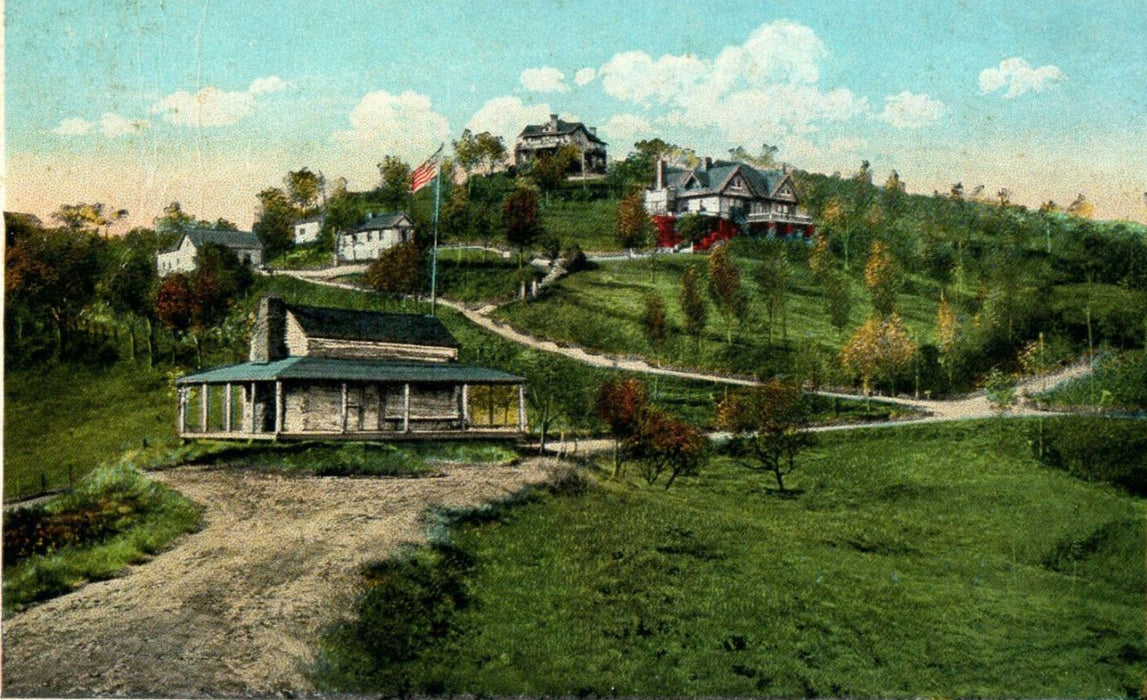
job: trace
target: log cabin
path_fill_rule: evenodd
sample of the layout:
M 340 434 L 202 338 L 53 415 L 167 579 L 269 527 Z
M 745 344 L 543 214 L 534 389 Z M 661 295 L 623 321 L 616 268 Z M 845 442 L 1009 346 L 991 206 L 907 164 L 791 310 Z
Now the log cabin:
M 290 439 L 345 439 L 378 440 L 518 437 L 527 430 L 523 378 L 497 370 L 458 363 L 459 345 L 438 318 L 424 315 L 361 311 L 288 304 L 276 295 L 261 298 L 252 332 L 248 362 L 191 374 L 177 380 L 177 432 L 183 438 L 286 440 Z

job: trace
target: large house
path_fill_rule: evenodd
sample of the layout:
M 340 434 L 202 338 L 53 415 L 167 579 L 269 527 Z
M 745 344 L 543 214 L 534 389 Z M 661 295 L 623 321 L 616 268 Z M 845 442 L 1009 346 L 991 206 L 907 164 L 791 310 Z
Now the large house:
M 788 168 L 761 170 L 740 162 L 716 161 L 706 158 L 695 168 L 672 167 L 663 159 L 657 162 L 654 185 L 645 191 L 645 209 L 654 218 L 695 214 L 717 217 L 736 223 L 747 224 L 750 230 L 772 234 L 811 233 L 813 218 L 800 209 L 798 193 Z
M 336 237 L 336 260 L 339 264 L 374 260 L 381 256 L 382 252 L 396 245 L 412 241 L 414 228 L 412 220 L 404 212 L 369 215 L 365 222 L 351 229 L 339 232 Z
M 458 363 L 459 344 L 437 318 L 425 315 L 371 312 L 293 305 L 275 296 L 261 298 L 250 342 L 249 361 L 182 377 L 176 381 L 179 436 L 236 439 L 317 439 L 504 438 L 518 435 L 527 430 L 523 378 L 500 371 Z
M 607 161 L 606 143 L 596 135 L 596 127 L 586 127 L 582 122 L 567 122 L 559 119 L 557 114 L 551 114 L 548 122 L 540 125 L 527 125 L 517 138 L 514 151 L 515 162 L 516 166 L 524 166 L 545 155 L 553 155 L 562 147 L 570 143 L 577 148 L 581 156 L 575 167 L 578 174 L 605 174 Z
M 160 277 L 181 272 L 190 272 L 196 269 L 199 250 L 207 244 L 215 244 L 233 250 L 240 262 L 257 267 L 263 263 L 263 247 L 257 235 L 251 232 L 224 230 L 192 229 L 184 233 L 173 247 L 157 254 L 157 270 Z

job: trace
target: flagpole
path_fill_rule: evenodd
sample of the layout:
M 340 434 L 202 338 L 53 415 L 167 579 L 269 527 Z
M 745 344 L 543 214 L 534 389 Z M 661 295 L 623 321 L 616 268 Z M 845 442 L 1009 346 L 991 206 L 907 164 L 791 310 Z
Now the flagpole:
M 436 160 L 435 190 L 435 194 L 433 214 L 433 239 L 432 258 L 431 281 L 431 297 L 432 315 L 436 315 L 436 288 L 438 233 L 441 172 L 440 162 Z M 442 148 L 441 146 L 436 154 L 436 158 L 440 158 Z

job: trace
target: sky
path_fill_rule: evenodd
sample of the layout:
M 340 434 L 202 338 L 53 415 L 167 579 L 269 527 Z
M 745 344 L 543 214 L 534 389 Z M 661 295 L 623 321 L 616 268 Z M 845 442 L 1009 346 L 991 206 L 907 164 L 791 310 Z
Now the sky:
M 284 173 L 304 166 L 363 190 L 378 184 L 377 163 L 390 153 L 416 164 L 466 129 L 499 133 L 509 146 L 525 124 L 544 122 L 550 112 L 597 127 L 613 158 L 624 158 L 637 140 L 659 137 L 717 159 L 738 145 L 756 153 L 764 142 L 779 147 L 778 158 L 806 171 L 852 173 L 867 159 L 880 184 L 894 168 L 912 193 L 946 192 L 956 181 L 991 194 L 1007 187 L 1014 202 L 1036 207 L 1048 198 L 1064 206 L 1084 192 L 1101 218 L 1147 221 L 1147 0 L 984 1 L 792 0 L 681 3 L 592 0 L 357 1 L 167 0 L 163 2 L 7 0 L 4 7 L 4 209 L 48 217 L 62 203 L 99 201 L 132 214 L 122 228 L 149 224 L 171 200 L 204 220 L 223 217 L 250 228 L 259 190 L 281 185 Z

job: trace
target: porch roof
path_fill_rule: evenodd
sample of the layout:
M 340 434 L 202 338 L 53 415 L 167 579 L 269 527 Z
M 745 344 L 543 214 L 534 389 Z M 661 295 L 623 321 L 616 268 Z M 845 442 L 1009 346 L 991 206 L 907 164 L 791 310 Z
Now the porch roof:
M 315 380 L 410 383 L 524 384 L 525 378 L 489 368 L 450 363 L 398 362 L 340 359 L 297 356 L 269 363 L 250 362 L 220 367 L 179 378 L 176 383 L 180 385 L 188 384 L 288 380 Z

